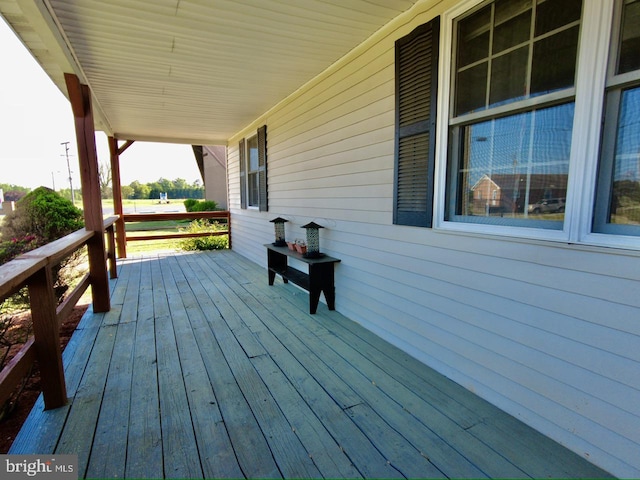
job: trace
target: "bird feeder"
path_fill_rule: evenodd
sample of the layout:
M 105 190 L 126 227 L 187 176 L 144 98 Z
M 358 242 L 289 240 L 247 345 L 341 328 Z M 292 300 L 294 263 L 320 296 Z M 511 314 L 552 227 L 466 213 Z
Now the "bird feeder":
M 306 229 L 307 251 L 304 255 L 307 258 L 318 258 L 323 256 L 319 249 L 319 229 L 324 227 L 315 223 L 316 222 L 311 222 L 301 227 Z
M 275 242 L 272 244 L 275 246 L 286 246 L 285 235 L 285 228 L 284 223 L 289 220 L 279 217 L 269 221 L 274 223 L 275 233 Z

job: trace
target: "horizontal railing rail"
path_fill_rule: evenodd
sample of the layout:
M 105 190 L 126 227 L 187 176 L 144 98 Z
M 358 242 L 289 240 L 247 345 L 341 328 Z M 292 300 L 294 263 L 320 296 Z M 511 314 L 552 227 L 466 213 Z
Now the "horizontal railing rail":
M 52 269 L 64 259 L 87 244 L 97 233 L 82 229 L 41 247 L 28 252 L 5 264 L 0 266 L 0 301 L 4 301 L 25 286 L 29 288 L 30 308 L 34 334 L 0 372 L 0 405 L 4 404 L 11 396 L 24 377 L 28 375 L 34 363 L 38 361 L 41 367 L 62 364 L 59 334 L 59 327 L 69 315 L 91 283 L 89 274 L 84 275 L 72 291 L 68 293 L 63 302 L 58 305 L 54 295 Z M 66 403 L 66 390 L 63 371 L 58 375 L 42 375 L 42 387 L 46 409 L 59 407 Z M 104 220 L 104 230 L 107 236 L 107 251 L 105 256 L 108 261 L 111 278 L 116 276 L 114 225 L 118 218 L 114 216 Z
M 123 214 L 124 223 L 144 222 L 163 221 L 196 220 L 198 219 L 219 220 L 227 224 L 225 230 L 205 232 L 182 232 L 155 234 L 150 234 L 126 233 L 126 241 L 137 241 L 175 239 L 200 237 L 228 235 L 229 247 L 231 249 L 231 220 L 229 211 L 210 211 L 206 212 L 179 212 L 157 213 L 143 213 Z

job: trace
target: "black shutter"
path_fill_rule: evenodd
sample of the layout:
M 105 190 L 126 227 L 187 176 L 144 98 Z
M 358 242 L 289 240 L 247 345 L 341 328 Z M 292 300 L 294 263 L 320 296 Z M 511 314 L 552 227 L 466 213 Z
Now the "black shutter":
M 415 29 L 412 33 L 396 42 L 396 115 L 394 219 L 395 224 L 431 227 L 433 214 L 433 187 L 434 183 L 436 107 L 439 33 L 440 18 L 438 17 L 430 22 Z
M 259 194 L 259 211 L 268 211 L 267 184 L 267 136 L 266 138 L 267 129 L 266 125 L 264 125 L 258 129 L 257 135 L 258 145 L 258 172 Z
M 245 139 L 243 138 L 239 143 L 239 158 L 240 166 L 239 164 L 240 176 L 240 201 L 242 210 L 247 208 L 247 168 Z

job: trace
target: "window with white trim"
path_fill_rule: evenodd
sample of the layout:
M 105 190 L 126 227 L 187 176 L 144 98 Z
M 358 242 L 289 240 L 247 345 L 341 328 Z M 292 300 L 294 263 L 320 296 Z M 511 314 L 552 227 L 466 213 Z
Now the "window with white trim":
M 454 222 L 481 223 L 554 229 L 563 229 L 574 113 L 575 78 L 582 6 L 582 0 L 547 1 L 521 0 L 497 0 L 484 5 L 455 20 L 452 69 L 452 90 L 449 119 L 449 161 L 445 219 Z M 491 187 L 491 194 L 482 193 Z
M 259 176 L 258 153 L 258 146 L 257 135 L 256 135 L 246 140 L 247 170 L 248 205 L 249 206 L 257 207 L 259 204 Z
M 440 118 L 435 207 L 437 228 L 615 246 L 640 248 L 640 41 L 640 0 L 494 0 L 482 2 L 471 0 L 459 3 L 443 16 L 443 77 L 449 82 L 439 98 Z
M 239 159 L 241 208 L 245 209 L 249 207 L 256 208 L 261 211 L 268 211 L 267 190 L 267 153 L 266 124 L 258 129 L 256 135 L 246 139 L 242 139 L 239 143 Z
M 624 235 L 640 235 L 640 27 L 640 0 L 626 0 L 616 12 L 607 79 L 603 133 L 594 219 L 594 231 L 601 233 L 610 233 Z

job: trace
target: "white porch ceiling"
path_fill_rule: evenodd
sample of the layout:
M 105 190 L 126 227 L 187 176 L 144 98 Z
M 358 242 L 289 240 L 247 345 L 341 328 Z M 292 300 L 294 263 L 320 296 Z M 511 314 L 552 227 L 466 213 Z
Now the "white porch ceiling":
M 419 0 L 0 0 L 0 12 L 65 96 L 64 72 L 75 73 L 93 90 L 96 128 L 122 139 L 161 141 L 173 143 L 208 144 L 225 143 L 228 138 L 327 68 L 391 20 L 412 7 Z

